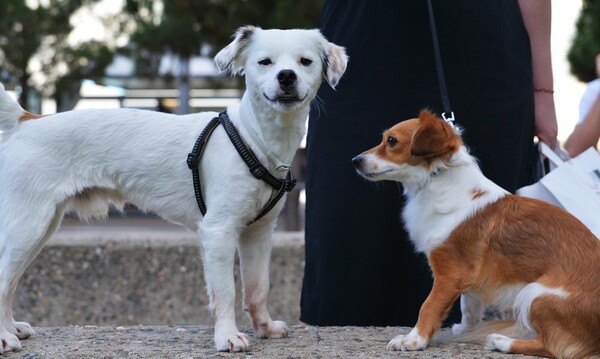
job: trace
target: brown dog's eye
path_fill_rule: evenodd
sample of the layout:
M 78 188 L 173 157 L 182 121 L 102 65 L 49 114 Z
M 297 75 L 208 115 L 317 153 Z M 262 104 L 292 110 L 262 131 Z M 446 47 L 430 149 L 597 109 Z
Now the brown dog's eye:
M 267 66 L 272 64 L 272 63 L 271 59 L 267 58 L 263 59 L 259 61 L 258 60 L 258 64 L 262 65 L 263 66 Z
M 307 58 L 302 58 L 301 57 L 300 62 L 303 66 L 307 66 L 311 65 L 313 61 Z
M 397 143 L 397 139 L 391 136 L 390 135 L 387 139 L 387 143 L 390 148 L 393 148 Z

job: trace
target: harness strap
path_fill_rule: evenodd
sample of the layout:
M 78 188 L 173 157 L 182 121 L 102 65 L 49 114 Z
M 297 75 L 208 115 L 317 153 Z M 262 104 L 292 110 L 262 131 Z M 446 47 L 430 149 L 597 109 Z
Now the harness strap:
M 192 150 L 188 155 L 187 162 L 188 166 L 192 171 L 194 190 L 199 209 L 204 217 L 207 210 L 201 191 L 201 187 L 198 170 L 198 165 L 206 145 L 210 136 L 219 124 L 223 126 L 234 147 L 247 166 L 254 177 L 265 182 L 273 188 L 276 193 L 272 194 L 269 200 L 261 211 L 250 224 L 255 222 L 269 212 L 283 196 L 287 192 L 291 191 L 296 186 L 296 181 L 289 171 L 285 179 L 278 179 L 271 174 L 268 169 L 264 167 L 244 142 L 235 127 L 231 122 L 226 112 L 222 111 L 218 117 L 212 119 L 200 134 Z
M 245 144 L 234 125 L 231 122 L 226 112 L 219 113 L 219 119 L 236 150 L 249 168 L 252 175 L 256 178 L 262 180 L 278 191 L 283 186 L 287 185 L 286 180 L 279 179 L 273 176 L 268 169 L 264 167 L 249 148 Z M 295 180 L 293 185 L 295 186 Z
M 218 117 L 214 117 L 203 130 L 199 136 L 193 148 L 191 153 L 188 154 L 187 161 L 188 166 L 192 171 L 194 191 L 199 208 L 203 216 L 206 214 L 207 209 L 202 195 L 198 169 L 198 165 L 209 137 L 219 124 Z

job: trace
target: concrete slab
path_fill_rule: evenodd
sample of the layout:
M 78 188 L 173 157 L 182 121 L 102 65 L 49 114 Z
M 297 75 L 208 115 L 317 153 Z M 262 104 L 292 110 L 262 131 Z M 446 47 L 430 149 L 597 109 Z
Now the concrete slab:
M 219 353 L 214 350 L 212 342 L 213 331 L 211 327 L 201 326 L 174 327 L 162 326 L 106 327 L 56 327 L 36 328 L 36 335 L 27 340 L 22 341 L 23 351 L 7 354 L 7 358 L 25 358 L 29 359 L 64 358 L 70 359 L 89 358 L 126 358 L 137 359 L 160 358 L 180 359 L 203 358 L 262 358 L 266 359 L 297 358 L 402 358 L 509 359 L 535 358 L 521 355 L 511 355 L 481 350 L 480 346 L 469 344 L 434 344 L 422 352 L 392 352 L 386 351 L 387 342 L 395 335 L 408 332 L 408 328 L 342 327 L 311 327 L 299 325 L 291 327 L 290 338 L 267 340 L 251 339 L 253 347 L 250 351 L 242 353 Z

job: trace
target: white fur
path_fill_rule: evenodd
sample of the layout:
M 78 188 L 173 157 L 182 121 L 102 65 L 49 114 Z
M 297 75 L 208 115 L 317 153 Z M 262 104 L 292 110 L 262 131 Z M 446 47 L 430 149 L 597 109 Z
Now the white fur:
M 464 146 L 453 156 L 446 167 L 441 162 L 434 167 L 438 174 L 431 174 L 413 183 L 405 183 L 405 192 L 408 199 L 407 203 L 403 210 L 403 219 L 417 250 L 428 254 L 437 246 L 445 241 L 453 230 L 461 223 L 473 215 L 480 209 L 506 195 L 508 193 L 488 179 L 482 174 L 473 157 L 469 155 Z M 475 189 L 486 192 L 486 194 L 473 201 L 471 192 Z
M 267 311 L 268 277 L 272 233 L 283 201 L 258 222 L 247 227 L 271 196 L 273 189 L 251 175 L 222 128 L 217 128 L 208 142 L 199 166 L 202 188 L 208 211 L 204 219 L 200 214 L 193 191 L 191 172 L 185 161 L 200 132 L 216 113 L 204 113 L 181 116 L 129 109 L 72 111 L 18 123 L 23 111 L 1 88 L 0 93 L 0 130 L 5 130 L 0 147 L 0 339 L 7 343 L 0 352 L 20 349 L 18 337 L 25 338 L 33 332 L 28 324 L 15 322 L 11 316 L 12 296 L 20 276 L 58 226 L 65 211 L 71 209 L 84 219 L 106 216 L 109 203 L 121 207 L 126 201 L 197 232 L 202 244 L 207 287 L 215 320 L 215 345 L 218 350 L 242 351 L 249 348 L 248 338 L 236 328 L 234 303 L 235 293 L 233 269 L 235 251 L 239 250 L 245 305 L 258 337 L 282 337 L 287 335 L 287 326 L 282 322 L 274 322 Z M 337 81 L 344 71 L 347 58 L 343 49 L 328 42 L 317 30 L 265 30 L 248 26 L 239 29 L 233 42 L 216 56 L 217 66 L 246 74 L 246 91 L 239 105 L 227 108 L 230 118 L 263 164 L 279 177 L 284 176 L 274 171 L 274 158 L 290 164 L 303 136 L 310 103 L 323 79 Z M 277 76 L 281 70 L 292 70 L 298 77 L 290 90 L 297 95 L 298 101 L 284 103 L 277 98 L 285 91 L 279 87 Z M 258 64 L 261 58 L 271 58 L 272 64 L 268 66 Z M 326 62 L 335 62 L 344 66 L 324 68 Z M 314 60 L 309 66 L 300 63 L 301 57 Z
M 476 326 L 481 321 L 483 314 L 483 302 L 479 296 L 469 292 L 462 294 L 460 299 L 461 315 L 461 323 L 453 325 L 451 330 L 453 335 L 463 334 Z
M 534 329 L 531 324 L 530 315 L 531 306 L 534 300 L 541 296 L 550 295 L 557 296 L 561 298 L 566 298 L 570 294 L 561 288 L 552 288 L 536 282 L 526 284 L 516 297 L 513 306 L 517 320 L 517 325 L 533 333 Z
M 535 331 L 531 324 L 530 317 L 530 312 L 533 301 L 541 296 L 552 295 L 562 298 L 567 298 L 570 294 L 561 288 L 551 288 L 537 282 L 526 284 L 518 284 L 502 287 L 495 291 L 491 302 L 486 304 L 501 312 L 512 311 L 513 318 L 516 318 L 516 329 L 520 332 L 522 336 L 531 336 Z M 461 334 L 475 326 L 481 317 L 476 321 L 468 320 L 475 317 L 471 314 L 481 312 L 483 302 L 475 295 L 470 292 L 461 295 L 461 302 L 462 320 L 460 325 L 453 326 L 453 334 Z M 469 321 L 469 325 L 464 324 Z
M 404 223 L 417 250 L 427 255 L 437 246 L 444 242 L 456 227 L 486 205 L 492 203 L 505 196 L 507 192 L 485 177 L 481 172 L 474 158 L 468 154 L 467 150 L 463 145 L 451 158 L 446 165 L 441 160 L 432 165 L 431 169 L 421 166 L 412 166 L 408 164 L 398 164 L 378 157 L 369 153 L 361 155 L 363 163 L 363 168 L 378 168 L 378 173 L 369 173 L 367 178 L 371 180 L 392 180 L 402 182 L 407 200 L 403 210 Z M 472 199 L 472 190 L 479 190 L 487 193 L 474 200 Z
M 514 341 L 515 340 L 504 335 L 498 334 L 490 334 L 487 338 L 485 345 L 485 349 L 490 350 L 498 350 L 504 353 L 508 353 Z
M 23 113 L 23 109 L 14 101 L 12 99 L 5 90 L 3 85 L 0 83 L 0 134 L 6 132 L 15 127 L 16 123 L 15 119 L 20 117 Z
M 395 337 L 389 342 L 387 346 L 387 350 L 392 351 L 412 351 L 423 350 L 428 346 L 428 340 L 419 335 L 417 328 L 413 328 L 407 335 L 399 335 Z

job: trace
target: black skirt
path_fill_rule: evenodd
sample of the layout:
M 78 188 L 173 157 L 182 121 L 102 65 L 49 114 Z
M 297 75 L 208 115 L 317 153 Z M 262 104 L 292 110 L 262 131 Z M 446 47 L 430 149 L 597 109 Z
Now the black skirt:
M 424 255 L 416 253 L 405 232 L 400 217 L 403 201 L 402 186 L 392 182 L 373 183 L 365 181 L 355 173 L 351 160 L 356 155 L 378 144 L 383 131 L 400 121 L 416 117 L 421 108 L 429 108 L 438 113 L 442 110 L 426 2 L 422 0 L 327 0 L 322 12 L 321 30 L 330 41 L 347 48 L 350 59 L 347 71 L 335 91 L 323 84 L 318 95 L 322 101 L 314 104 L 310 114 L 307 145 L 306 208 L 306 263 L 301 302 L 301 321 L 314 325 L 414 325 L 421 305 L 432 287 L 431 275 Z M 534 132 L 532 68 L 528 35 L 524 26 L 517 0 L 433 0 L 433 4 L 442 58 L 450 100 L 466 144 L 478 159 L 485 175 L 511 192 L 528 183 L 531 148 Z M 458 321 L 460 317 L 455 308 L 450 315 L 450 321 Z

